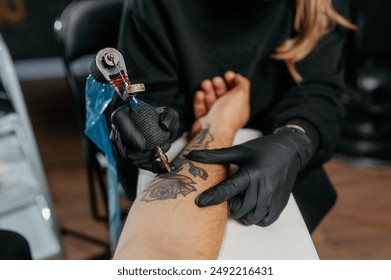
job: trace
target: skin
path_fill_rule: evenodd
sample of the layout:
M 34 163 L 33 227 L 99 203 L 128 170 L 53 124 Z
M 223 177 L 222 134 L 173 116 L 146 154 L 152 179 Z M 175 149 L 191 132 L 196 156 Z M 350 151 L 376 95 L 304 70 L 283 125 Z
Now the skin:
M 174 161 L 177 168 L 171 172 L 160 175 L 153 180 L 136 199 L 129 213 L 113 258 L 118 259 L 216 259 L 218 255 L 224 235 L 226 222 L 228 217 L 227 202 L 212 207 L 200 208 L 195 204 L 196 197 L 204 191 L 225 179 L 227 175 L 227 167 L 219 164 L 206 164 L 190 161 L 185 156 L 189 151 L 197 149 L 211 149 L 228 147 L 232 145 L 233 138 L 236 132 L 247 123 L 250 112 L 249 98 L 250 84 L 248 80 L 239 74 L 229 71 L 223 77 L 217 77 L 202 82 L 200 91 L 195 94 L 194 105 L 196 119 L 192 128 L 192 138 L 186 147 Z M 227 90 L 226 83 L 230 86 Z
M 210 109 L 216 100 L 227 92 L 227 88 L 226 83 L 231 86 L 233 85 L 236 74 L 232 71 L 227 71 L 223 77 L 217 76 L 210 80 L 203 80 L 200 86 L 202 88 L 196 92 L 194 98 L 194 103 L 193 103 L 195 118 L 198 119 L 204 116 Z

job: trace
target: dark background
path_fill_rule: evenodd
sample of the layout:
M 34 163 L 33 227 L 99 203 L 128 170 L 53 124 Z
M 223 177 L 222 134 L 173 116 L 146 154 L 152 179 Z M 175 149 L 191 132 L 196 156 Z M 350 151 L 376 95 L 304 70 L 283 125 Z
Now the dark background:
M 0 31 L 8 47 L 12 57 L 15 60 L 51 57 L 58 56 L 56 43 L 54 38 L 53 25 L 56 18 L 59 14 L 71 0 L 0 0 Z
M 351 19 L 357 26 L 357 31 L 349 31 L 344 47 L 344 56 L 346 71 L 347 90 L 341 101 L 345 105 L 346 117 L 342 125 L 342 136 L 336 149 L 337 155 L 361 164 L 373 166 L 391 164 L 391 28 L 391 0 L 345 0 L 350 2 Z M 13 59 L 16 63 L 17 73 L 22 83 L 37 77 L 43 81 L 55 78 L 64 79 L 65 77 L 54 33 L 54 22 L 71 0 L 0 0 L 0 32 L 6 43 Z M 21 63 L 30 60 L 34 61 L 28 65 Z M 53 61 L 43 60 L 47 58 L 59 58 Z

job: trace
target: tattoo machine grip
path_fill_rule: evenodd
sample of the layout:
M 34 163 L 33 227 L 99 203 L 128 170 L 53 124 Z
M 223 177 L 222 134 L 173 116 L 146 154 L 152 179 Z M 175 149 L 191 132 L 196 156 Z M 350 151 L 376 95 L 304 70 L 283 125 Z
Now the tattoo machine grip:
M 145 137 L 146 143 L 146 150 L 152 150 L 157 146 L 167 142 L 170 136 L 169 132 L 165 131 L 160 127 L 159 123 L 159 115 L 155 108 L 149 104 L 142 101 L 140 101 L 134 105 L 131 104 L 131 110 L 130 117 L 134 123 L 136 127 L 141 133 Z

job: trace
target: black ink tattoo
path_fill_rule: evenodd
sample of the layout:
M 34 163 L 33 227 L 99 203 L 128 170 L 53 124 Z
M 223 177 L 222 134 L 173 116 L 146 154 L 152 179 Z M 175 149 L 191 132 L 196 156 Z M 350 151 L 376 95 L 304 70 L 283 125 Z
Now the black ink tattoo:
M 188 172 L 195 177 L 199 177 L 204 180 L 207 180 L 209 174 L 202 168 L 197 166 L 191 161 L 184 156 L 194 149 L 204 149 L 208 148 L 209 143 L 213 142 L 214 138 L 209 132 L 210 126 L 201 132 L 197 137 L 193 139 L 192 143 L 188 145 L 179 157 L 174 160 L 173 164 L 178 168 L 171 172 L 163 174 L 153 180 L 148 187 L 144 190 L 144 194 L 142 201 L 148 202 L 158 200 L 176 199 L 179 193 L 185 196 L 190 193 L 198 190 L 193 186 L 196 184 L 189 176 L 178 174 L 182 169 L 185 164 L 189 165 Z
M 191 143 L 184 149 L 182 153 L 184 155 L 182 155 L 178 157 L 184 158 L 184 156 L 188 154 L 190 151 L 195 150 L 199 150 L 206 149 L 208 148 L 210 143 L 214 141 L 214 137 L 213 136 L 210 132 L 210 125 L 207 125 L 207 127 L 193 139 L 192 143 Z
M 175 172 L 167 173 L 160 177 L 154 179 L 148 187 L 144 191 L 145 193 L 141 201 L 151 202 L 149 201 L 159 200 L 176 199 L 179 193 L 185 196 L 191 192 L 196 191 L 196 188 L 192 185 L 196 184 L 192 179 L 187 176 L 181 174 L 177 174 L 182 168 Z

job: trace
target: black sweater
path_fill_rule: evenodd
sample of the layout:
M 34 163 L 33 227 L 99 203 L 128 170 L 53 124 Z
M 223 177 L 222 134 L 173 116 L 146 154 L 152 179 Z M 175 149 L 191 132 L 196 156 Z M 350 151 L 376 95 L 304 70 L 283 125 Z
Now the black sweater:
M 189 129 L 194 119 L 192 108 L 194 94 L 203 79 L 210 79 L 218 75 L 222 76 L 226 70 L 237 71 L 251 80 L 251 117 L 247 127 L 255 128 L 267 133 L 283 124 L 294 120 L 306 128 L 312 140 L 317 146 L 317 151 L 311 163 L 322 163 L 330 158 L 339 134 L 339 125 L 344 112 L 339 100 L 344 88 L 341 58 L 341 41 L 345 32 L 343 28 L 338 27 L 324 37 L 310 55 L 296 65 L 304 80 L 299 86 L 291 78 L 284 63 L 270 58 L 276 48 L 288 38 L 294 36 L 293 23 L 295 4 L 294 0 L 161 0 L 128 0 L 125 5 L 118 47 L 124 56 L 132 83 L 143 82 L 146 86 L 146 92 L 139 95 L 141 99 L 154 105 L 172 107 L 180 113 L 184 129 Z M 345 14 L 347 0 L 336 0 L 334 4 L 340 13 Z

